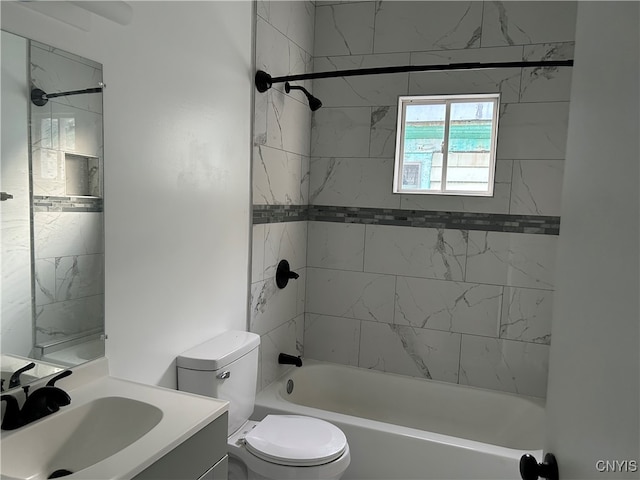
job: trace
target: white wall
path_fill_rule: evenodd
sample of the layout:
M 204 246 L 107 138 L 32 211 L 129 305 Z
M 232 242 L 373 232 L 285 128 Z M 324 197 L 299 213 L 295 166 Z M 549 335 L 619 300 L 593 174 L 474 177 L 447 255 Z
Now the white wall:
M 252 4 L 247 1 L 227 2 L 133 2 L 133 20 L 127 27 L 93 16 L 88 33 L 21 6 L 2 2 L 2 28 L 103 63 L 106 88 L 104 95 L 106 275 L 106 349 L 112 375 L 175 388 L 175 355 L 226 329 L 245 329 L 248 292 L 250 185 L 250 123 L 252 86 Z
M 554 306 L 548 399 L 548 431 L 545 449 L 557 455 L 561 478 L 638 478 L 638 471 L 598 472 L 596 461 L 640 461 L 639 424 L 639 251 L 639 103 L 639 7 L 637 2 L 580 2 L 577 21 L 576 46 L 562 205 L 562 224 L 558 250 L 556 300 Z

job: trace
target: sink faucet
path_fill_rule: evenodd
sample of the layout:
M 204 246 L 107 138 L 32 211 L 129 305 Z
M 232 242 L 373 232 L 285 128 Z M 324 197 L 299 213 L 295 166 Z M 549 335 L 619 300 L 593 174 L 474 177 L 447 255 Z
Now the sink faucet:
M 16 399 L 13 395 L 8 394 L 2 395 L 0 399 L 7 402 L 7 405 L 2 423 L 0 429 L 5 430 L 11 430 L 19 428 L 32 422 L 56 412 L 63 406 L 70 404 L 71 400 L 67 392 L 53 385 L 60 379 L 71 375 L 72 370 L 66 370 L 61 373 L 50 380 L 45 386 L 35 390 L 32 394 L 28 395 L 28 386 L 23 388 L 27 396 L 21 410 Z

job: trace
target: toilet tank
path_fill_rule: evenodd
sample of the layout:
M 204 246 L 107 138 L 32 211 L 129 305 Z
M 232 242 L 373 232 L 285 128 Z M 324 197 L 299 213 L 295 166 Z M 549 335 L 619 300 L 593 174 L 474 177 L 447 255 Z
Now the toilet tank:
M 225 400 L 229 402 L 229 435 L 236 431 L 253 414 L 257 381 L 259 336 L 250 332 L 236 331 L 228 331 L 182 353 L 177 359 L 177 377 L 179 390 Z

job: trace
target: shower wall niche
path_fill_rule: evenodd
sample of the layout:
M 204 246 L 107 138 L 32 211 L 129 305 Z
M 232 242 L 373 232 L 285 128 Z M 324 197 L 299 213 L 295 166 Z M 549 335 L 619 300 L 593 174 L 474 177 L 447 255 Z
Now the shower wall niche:
M 30 104 L 32 179 L 33 236 L 35 292 L 34 296 L 35 310 L 35 356 L 39 357 L 78 342 L 89 340 L 103 333 L 104 321 L 104 253 L 103 230 L 103 130 L 102 93 L 65 96 L 50 99 L 43 107 Z M 102 68 L 99 63 L 32 41 L 30 52 L 31 88 L 38 88 L 49 94 L 97 87 L 102 80 Z
M 100 197 L 101 195 L 99 170 L 100 164 L 99 158 L 82 155 L 77 155 L 69 153 L 65 153 L 65 179 L 66 195 L 73 196 L 85 196 Z

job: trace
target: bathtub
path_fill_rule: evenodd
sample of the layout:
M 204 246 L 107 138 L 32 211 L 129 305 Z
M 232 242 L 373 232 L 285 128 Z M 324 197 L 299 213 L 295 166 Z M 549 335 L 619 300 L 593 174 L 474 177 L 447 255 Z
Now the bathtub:
M 261 420 L 267 414 L 299 414 L 325 419 L 341 428 L 347 437 L 353 460 L 343 479 L 519 479 L 519 458 L 527 452 L 542 460 L 544 400 L 447 383 L 420 379 L 359 368 L 306 360 L 304 364 L 257 394 L 253 420 Z M 288 385 L 293 387 L 290 394 L 287 390 Z

